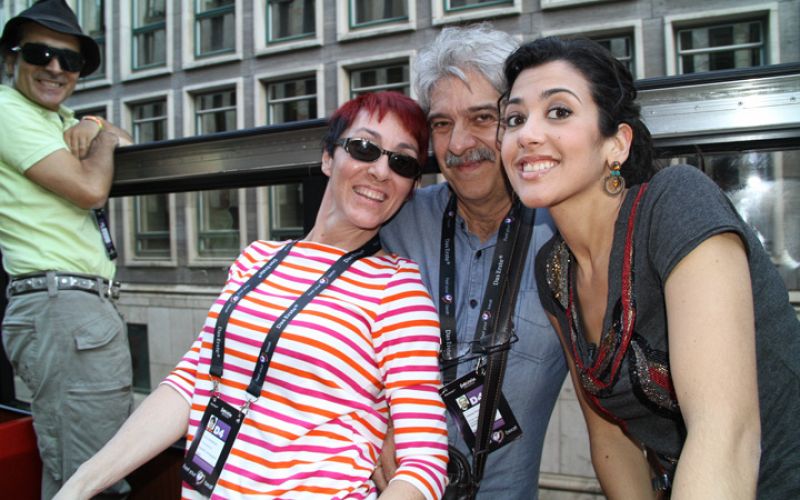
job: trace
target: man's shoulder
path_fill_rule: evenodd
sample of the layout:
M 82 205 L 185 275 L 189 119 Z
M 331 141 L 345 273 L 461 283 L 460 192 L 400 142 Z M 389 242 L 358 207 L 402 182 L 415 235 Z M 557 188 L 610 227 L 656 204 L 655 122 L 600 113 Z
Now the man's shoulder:
M 32 102 L 17 90 L 6 85 L 0 85 L 0 107 L 3 111 L 3 123 L 8 127 L 12 127 L 16 135 L 32 130 L 40 131 L 53 129 L 54 132 L 60 132 L 60 129 L 74 122 L 74 114 L 70 109 L 62 105 L 57 113 L 43 108 Z
M 387 226 L 405 226 L 410 224 L 415 225 L 421 222 L 429 223 L 435 218 L 439 218 L 443 212 L 449 196 L 449 190 L 446 183 L 440 183 L 415 190 L 411 198 L 406 202 L 398 213 L 390 222 Z
M 417 246 L 426 241 L 439 241 L 441 228 L 441 217 L 449 196 L 449 190 L 446 182 L 429 186 L 415 190 L 411 199 L 407 201 L 396 216 L 381 229 L 381 237 L 385 247 L 402 255 L 409 255 L 410 247 Z
M 449 185 L 445 182 L 429 185 L 415 190 L 410 200 L 403 206 L 406 208 L 420 209 L 424 210 L 440 206 L 439 210 L 443 210 L 449 198 L 450 194 Z
M 0 85 L 0 106 L 2 106 L 4 113 L 18 111 L 26 111 L 30 112 L 34 111 L 33 105 L 16 90 L 6 85 Z

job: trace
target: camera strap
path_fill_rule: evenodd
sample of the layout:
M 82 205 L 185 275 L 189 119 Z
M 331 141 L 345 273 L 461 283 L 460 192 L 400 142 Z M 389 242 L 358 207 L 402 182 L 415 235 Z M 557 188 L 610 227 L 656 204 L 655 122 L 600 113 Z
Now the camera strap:
M 519 229 L 515 232 L 511 256 L 507 268 L 510 272 L 503 273 L 503 278 L 499 299 L 499 309 L 492 328 L 488 329 L 480 339 L 481 347 L 487 352 L 486 363 L 483 368 L 485 373 L 484 388 L 479 411 L 475 446 L 473 454 L 473 480 L 476 492 L 484 472 L 485 465 L 490 449 L 490 439 L 495 422 L 495 415 L 502 395 L 501 390 L 510 347 L 514 334 L 513 314 L 532 234 L 535 221 L 535 209 L 521 207 Z
M 446 387 L 456 379 L 458 364 L 469 359 L 479 359 L 486 353 L 481 344 L 481 340 L 495 326 L 501 303 L 502 288 L 511 270 L 509 264 L 522 222 L 520 214 L 526 209 L 515 196 L 508 212 L 501 223 L 499 228 L 487 282 L 482 295 L 481 314 L 477 321 L 471 350 L 472 358 L 460 358 L 458 352 L 455 311 L 457 303 L 455 293 L 456 284 L 455 235 L 457 208 L 457 197 L 452 192 L 442 220 L 442 234 L 440 255 L 439 292 L 439 309 L 441 341 L 440 359 L 443 375 L 443 382 Z

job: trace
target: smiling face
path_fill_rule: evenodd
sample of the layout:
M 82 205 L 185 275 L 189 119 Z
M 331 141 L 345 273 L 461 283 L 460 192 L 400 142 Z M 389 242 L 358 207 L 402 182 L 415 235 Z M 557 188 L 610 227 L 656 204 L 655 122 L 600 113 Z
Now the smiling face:
M 524 70 L 516 79 L 510 91 L 508 102 L 503 112 L 503 120 L 506 126 L 502 139 L 501 154 L 510 182 L 525 205 L 532 207 L 553 207 L 570 198 L 602 194 L 602 180 L 608 173 L 608 167 L 614 160 L 622 162 L 627 158 L 630 128 L 624 123 L 613 137 L 604 138 L 599 131 L 599 110 L 592 97 L 589 84 L 582 73 L 565 61 L 554 61 Z
M 61 68 L 57 58 L 53 58 L 46 66 L 37 66 L 26 62 L 19 53 L 5 60 L 7 65 L 13 64 L 14 87 L 27 98 L 43 107 L 54 111 L 58 110 L 60 105 L 73 93 L 79 76 L 79 72 L 66 72 Z M 56 48 L 64 48 L 79 52 L 81 47 L 78 38 L 70 35 L 61 34 L 34 23 L 26 23 L 22 28 L 23 34 L 19 44 L 21 46 L 27 43 L 40 43 Z
M 359 161 L 351 157 L 343 147 L 337 145 L 332 154 L 324 151 L 322 159 L 322 171 L 330 178 L 323 206 L 329 226 L 346 231 L 376 231 L 398 211 L 409 195 L 415 181 L 397 174 L 389 167 L 387 155 L 383 154 L 374 162 Z M 389 112 L 379 121 L 377 116 L 361 110 L 350 126 L 342 133 L 341 138 L 364 138 L 387 150 L 419 159 L 420 155 L 415 137 L 404 128 L 396 114 Z
M 500 165 L 500 157 L 495 138 L 498 117 L 497 104 L 499 93 L 481 74 L 468 70 L 466 74 L 469 85 L 457 77 L 446 77 L 437 82 L 431 94 L 431 106 L 428 114 L 433 150 L 441 172 L 462 202 L 480 203 L 487 200 L 507 196 L 505 183 Z

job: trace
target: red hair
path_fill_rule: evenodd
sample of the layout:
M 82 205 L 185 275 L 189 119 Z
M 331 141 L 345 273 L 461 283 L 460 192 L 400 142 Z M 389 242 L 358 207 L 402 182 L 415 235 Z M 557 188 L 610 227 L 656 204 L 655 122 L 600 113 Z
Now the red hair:
M 366 111 L 371 116 L 377 116 L 379 122 L 390 112 L 395 114 L 405 130 L 416 140 L 419 152 L 418 161 L 424 165 L 427 159 L 428 150 L 429 132 L 426 115 L 416 101 L 401 93 L 394 91 L 381 91 L 383 92 L 361 94 L 348 101 L 338 108 L 330 118 L 328 130 L 323 140 L 323 146 L 325 150 L 332 154 L 341 135 L 355 120 L 360 111 Z

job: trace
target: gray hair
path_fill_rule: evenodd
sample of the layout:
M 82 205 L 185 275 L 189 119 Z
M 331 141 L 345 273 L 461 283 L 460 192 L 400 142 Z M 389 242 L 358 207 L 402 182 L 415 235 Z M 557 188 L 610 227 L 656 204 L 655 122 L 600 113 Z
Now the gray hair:
M 421 50 L 413 63 L 414 87 L 417 99 L 426 113 L 430 111 L 431 94 L 437 82 L 444 77 L 455 76 L 468 84 L 466 72 L 470 70 L 475 71 L 484 76 L 491 85 L 500 93 L 507 90 L 503 70 L 505 59 L 518 47 L 519 43 L 509 34 L 493 29 L 488 22 L 464 27 L 448 27 L 443 29 L 431 45 Z

